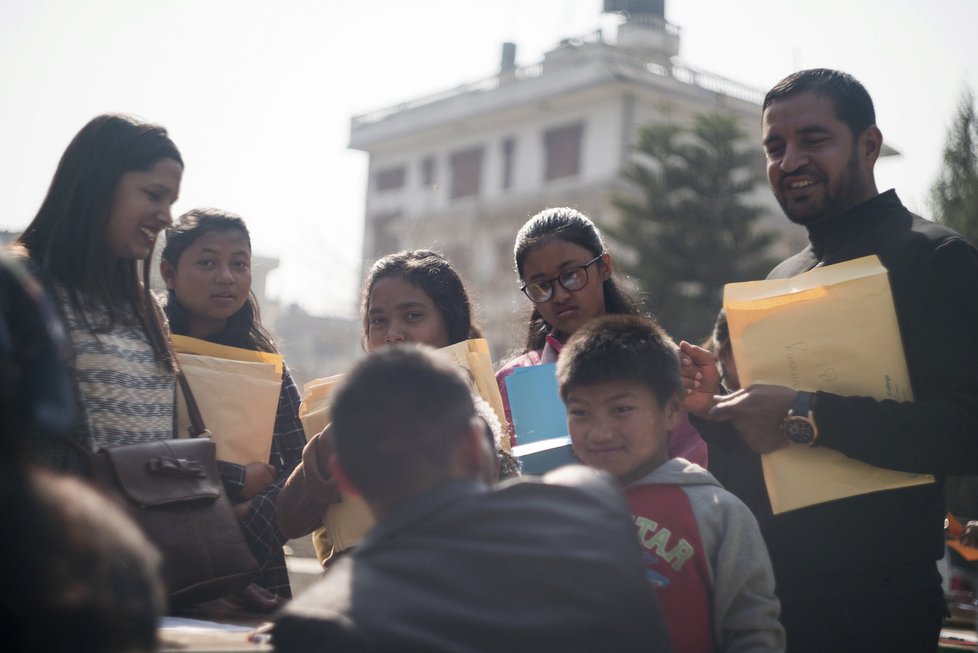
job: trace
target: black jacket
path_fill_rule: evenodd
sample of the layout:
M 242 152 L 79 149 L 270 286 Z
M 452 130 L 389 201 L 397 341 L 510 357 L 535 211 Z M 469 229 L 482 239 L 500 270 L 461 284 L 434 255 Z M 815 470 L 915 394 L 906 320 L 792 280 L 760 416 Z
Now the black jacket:
M 410 501 L 396 513 L 383 518 L 351 554 L 334 563 L 319 583 L 289 604 L 278 618 L 273 635 L 276 651 L 382 651 L 527 652 L 548 650 L 590 652 L 667 651 L 671 648 L 654 592 L 645 578 L 634 526 L 623 498 L 612 479 L 583 467 L 565 467 L 539 480 L 518 480 L 492 490 L 476 482 L 453 482 Z
M 978 252 L 958 234 L 908 212 L 892 189 L 837 216 L 808 227 L 811 246 L 777 266 L 768 278 L 788 278 L 813 268 L 876 254 L 888 271 L 915 400 L 912 404 L 818 392 L 814 414 L 820 432 L 818 445 L 832 448 L 861 461 L 884 468 L 938 475 L 938 484 L 859 496 L 760 519 L 783 599 L 798 595 L 912 591 L 934 586 L 934 561 L 943 556 L 943 474 L 978 474 Z

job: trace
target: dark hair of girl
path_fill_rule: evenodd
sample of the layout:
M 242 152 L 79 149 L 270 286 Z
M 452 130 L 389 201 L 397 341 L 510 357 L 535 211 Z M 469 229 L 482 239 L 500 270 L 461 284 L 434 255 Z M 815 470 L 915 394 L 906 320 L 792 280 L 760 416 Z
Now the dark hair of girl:
M 166 243 L 161 255 L 175 270 L 184 251 L 200 237 L 211 232 L 237 231 L 242 234 L 251 249 L 250 235 L 243 219 L 236 214 L 218 209 L 194 209 L 183 214 L 166 232 Z M 242 308 L 229 317 L 224 330 L 208 336 L 206 340 L 220 344 L 247 349 L 273 353 L 277 350 L 269 333 L 262 327 L 258 303 L 254 293 L 249 291 L 249 295 Z M 173 289 L 169 289 L 165 309 L 173 333 L 186 336 L 189 331 L 189 318 L 186 308 L 179 302 Z
M 472 320 L 472 307 L 460 277 L 448 261 L 439 253 L 427 250 L 411 250 L 388 255 L 376 261 L 368 272 L 363 287 L 361 310 L 363 318 L 363 333 L 367 333 L 369 326 L 368 310 L 371 293 L 376 282 L 387 277 L 398 276 L 421 290 L 430 297 L 436 308 L 440 311 L 448 332 L 449 344 L 454 344 L 480 335 Z
M 93 119 L 78 132 L 63 154 L 39 211 L 19 239 L 46 284 L 56 283 L 66 294 L 67 299 L 86 321 L 85 308 L 97 308 L 104 313 L 104 319 L 87 326 L 94 332 L 108 332 L 118 323 L 132 323 L 131 312 L 147 332 L 159 363 L 166 369 L 173 369 L 172 355 L 159 314 L 148 285 L 152 252 L 143 262 L 141 279 L 136 260 L 121 259 L 110 252 L 107 238 L 110 216 L 117 186 L 126 172 L 147 172 L 163 159 L 171 159 L 184 166 L 180 154 L 164 128 L 126 115 L 104 114 Z
M 526 258 L 536 247 L 552 239 L 563 240 L 587 249 L 594 257 L 608 252 L 597 226 L 586 216 L 572 208 L 562 207 L 545 209 L 528 220 L 518 232 L 514 247 L 514 255 L 518 276 L 522 279 Z M 603 282 L 603 291 L 606 314 L 639 315 L 640 311 L 636 303 L 617 283 L 613 275 Z M 541 349 L 551 328 L 534 305 L 529 321 L 524 352 Z

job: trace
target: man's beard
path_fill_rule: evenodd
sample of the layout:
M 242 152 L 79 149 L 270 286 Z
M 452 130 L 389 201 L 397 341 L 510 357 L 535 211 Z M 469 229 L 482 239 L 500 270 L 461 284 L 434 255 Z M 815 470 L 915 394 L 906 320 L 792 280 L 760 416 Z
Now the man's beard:
M 845 175 L 838 180 L 838 184 L 833 190 L 824 180 L 825 196 L 814 205 L 803 207 L 801 211 L 789 209 L 788 203 L 783 194 L 775 197 L 788 219 L 797 224 L 804 226 L 811 226 L 828 218 L 836 216 L 844 212 L 861 201 L 865 184 L 860 175 L 861 171 L 857 154 L 855 148 L 846 166 Z

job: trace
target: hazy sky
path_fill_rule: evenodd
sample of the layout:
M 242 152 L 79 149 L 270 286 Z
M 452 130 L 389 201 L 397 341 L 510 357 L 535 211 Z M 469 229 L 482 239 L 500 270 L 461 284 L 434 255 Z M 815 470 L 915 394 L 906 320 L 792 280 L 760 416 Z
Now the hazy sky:
M 132 113 L 166 126 L 185 157 L 186 171 L 176 214 L 194 207 L 214 206 L 239 212 L 250 225 L 255 253 L 281 257 L 281 266 L 270 279 L 270 294 L 320 313 L 351 314 L 359 280 L 366 154 L 347 150 L 350 116 L 494 74 L 502 41 L 515 41 L 518 65 L 533 64 L 562 38 L 614 25 L 614 17 L 600 17 L 600 0 L 191 0 L 0 0 L 0 229 L 22 229 L 33 217 L 65 145 L 92 116 L 109 111 Z M 689 64 L 765 90 L 795 69 L 826 66 L 847 70 L 861 80 L 873 95 L 885 140 L 903 154 L 877 166 L 880 189 L 896 187 L 907 206 L 927 215 L 927 191 L 938 170 L 946 129 L 965 83 L 978 90 L 978 2 L 970 0 L 828 0 L 810 4 L 785 0 L 666 0 L 667 19 L 682 28 L 681 58 Z

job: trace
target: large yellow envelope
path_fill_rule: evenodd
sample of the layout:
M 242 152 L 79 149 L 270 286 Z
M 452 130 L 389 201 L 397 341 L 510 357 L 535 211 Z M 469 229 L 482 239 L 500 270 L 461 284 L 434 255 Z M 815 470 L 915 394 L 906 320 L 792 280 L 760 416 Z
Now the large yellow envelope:
M 216 444 L 218 459 L 243 465 L 256 461 L 267 462 L 269 458 L 282 380 L 282 356 L 225 346 L 182 336 L 171 336 L 182 368 L 190 385 L 204 421 Z M 183 395 L 177 392 L 178 433 L 185 434 L 190 423 Z
M 505 413 L 501 396 L 494 372 L 490 355 L 488 342 L 484 339 L 469 339 L 441 349 L 438 351 L 448 356 L 457 364 L 469 371 L 476 389 L 481 397 L 491 406 L 498 417 L 501 425 L 506 425 Z M 510 447 L 509 438 L 503 437 L 500 444 L 508 452 Z
M 281 376 L 284 368 L 283 357 L 279 354 L 258 351 L 228 346 L 190 337 L 172 334 L 169 338 L 176 352 L 209 356 L 223 359 L 247 362 L 266 363 L 273 364 L 277 373 Z
M 724 299 L 733 350 L 742 386 L 758 383 L 784 385 L 797 390 L 822 390 L 845 396 L 862 396 L 900 401 L 912 401 L 910 382 L 886 270 L 875 255 L 812 270 L 792 278 L 726 285 Z M 791 446 L 762 457 L 765 480 L 774 513 L 779 513 L 850 496 L 934 482 L 933 476 L 907 473 L 873 467 L 829 448 Z
M 312 539 L 320 564 L 326 561 L 334 551 L 339 552 L 357 545 L 375 522 L 368 507 L 361 497 L 344 493 L 340 503 L 331 505 L 327 510 L 322 527 L 313 533 Z M 335 375 L 307 382 L 304 387 L 304 397 L 300 405 L 299 416 L 308 440 L 325 429 L 330 420 L 331 394 L 344 375 Z

